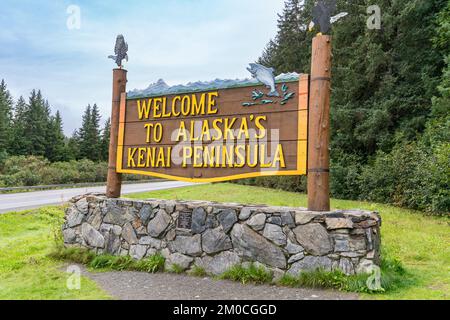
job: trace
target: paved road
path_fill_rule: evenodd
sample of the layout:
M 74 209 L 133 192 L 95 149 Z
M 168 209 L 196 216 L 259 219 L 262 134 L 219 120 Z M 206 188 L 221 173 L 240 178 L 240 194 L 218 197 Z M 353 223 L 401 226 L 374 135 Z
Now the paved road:
M 106 192 L 106 186 L 100 187 L 88 187 L 72 189 L 53 190 L 8 194 L 0 194 L 0 213 L 4 213 L 14 211 L 31 209 L 43 206 L 60 204 L 69 200 L 75 196 L 91 192 L 102 193 Z M 128 184 L 122 186 L 122 193 L 126 194 L 175 188 L 192 185 L 188 183 L 168 181 L 164 181 L 162 182 L 156 182 L 136 184 Z
M 219 280 L 214 280 L 210 278 L 202 278 L 184 275 L 180 275 L 165 273 L 150 274 L 146 273 L 125 271 L 119 272 L 112 272 L 98 273 L 88 272 L 85 267 L 81 267 L 83 275 L 93 280 L 104 290 L 113 297 L 120 300 L 358 300 L 358 294 L 345 293 L 331 290 L 325 290 L 298 288 L 292 288 L 277 286 L 266 285 L 258 286 L 248 284 L 244 285 L 238 282 Z

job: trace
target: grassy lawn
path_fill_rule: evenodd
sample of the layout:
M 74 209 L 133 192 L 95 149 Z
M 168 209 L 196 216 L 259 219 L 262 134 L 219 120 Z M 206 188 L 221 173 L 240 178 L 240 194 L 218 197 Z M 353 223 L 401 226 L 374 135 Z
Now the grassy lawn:
M 16 300 L 45 299 L 55 300 L 66 299 L 106 299 L 110 298 L 107 294 L 97 287 L 95 283 L 86 278 L 82 277 L 81 282 L 81 290 L 68 290 L 66 286 L 68 275 L 65 271 L 65 264 L 49 258 L 48 254 L 52 251 L 55 243 L 54 236 L 57 226 L 60 226 L 64 211 L 59 207 L 50 207 L 29 211 L 0 215 L 0 299 Z
M 56 231 L 61 224 L 63 213 L 62 207 L 50 207 L 30 211 L 0 215 L 0 299 L 106 299 L 111 298 L 87 278 L 82 278 L 81 290 L 67 290 L 66 285 L 67 276 L 63 263 L 47 256 L 54 248 Z M 391 299 L 450 299 L 450 244 L 449 219 L 425 216 L 417 212 L 386 205 L 351 201 L 333 200 L 331 205 L 337 209 L 366 209 L 379 211 L 383 218 L 382 234 L 384 251 L 390 256 L 399 259 L 414 279 L 412 285 L 384 294 L 362 296 L 368 298 Z M 131 198 L 140 199 L 152 198 L 219 201 L 290 206 L 306 206 L 306 195 L 268 189 L 230 184 L 215 184 L 137 194 L 126 196 Z
M 383 249 L 386 254 L 401 261 L 414 280 L 414 285 L 384 294 L 366 295 L 365 298 L 394 299 L 450 299 L 450 219 L 446 217 L 435 217 L 425 216 L 420 213 L 387 205 L 345 200 L 332 200 L 332 207 L 336 209 L 363 209 L 379 211 L 383 219 L 382 233 Z M 236 202 L 250 204 L 264 204 L 284 206 L 298 206 L 305 207 L 307 203 L 306 195 L 256 187 L 251 187 L 232 184 L 215 184 L 137 194 L 128 197 L 138 199 L 155 198 L 193 200 L 206 200 L 222 202 Z

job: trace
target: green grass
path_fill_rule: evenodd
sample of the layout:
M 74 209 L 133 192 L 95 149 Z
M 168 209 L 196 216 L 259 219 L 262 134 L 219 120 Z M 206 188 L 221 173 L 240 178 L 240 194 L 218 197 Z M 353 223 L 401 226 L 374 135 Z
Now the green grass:
M 192 276 L 199 277 L 206 277 L 208 275 L 205 269 L 204 268 L 197 265 L 194 265 L 190 271 L 188 271 L 188 274 Z
M 164 270 L 165 258 L 159 254 L 154 255 L 138 261 L 134 260 L 129 256 L 116 256 L 104 254 L 100 255 L 97 255 L 89 250 L 77 248 L 64 248 L 60 247 L 51 252 L 50 256 L 56 260 L 67 261 L 83 264 L 92 270 L 105 272 L 108 271 L 137 271 L 149 273 L 156 273 Z
M 262 284 L 271 283 L 273 278 L 273 274 L 265 269 L 265 268 L 261 266 L 256 266 L 255 264 L 251 264 L 247 267 L 240 265 L 235 265 L 218 277 L 221 279 L 225 279 L 234 281 L 238 281 L 244 284 L 249 283 L 258 284 Z
M 97 270 L 134 270 L 146 272 L 155 272 L 162 271 L 164 267 L 164 257 L 157 255 L 136 263 L 128 257 L 98 256 L 85 250 L 73 249 L 55 251 L 55 241 L 61 242 L 60 230 L 63 216 L 62 207 L 50 207 L 36 210 L 0 215 L 0 299 L 111 299 L 95 283 L 87 278 L 82 277 L 81 290 L 67 290 L 66 285 L 68 275 L 65 271 L 66 263 L 59 259 L 86 264 L 89 268 Z M 367 209 L 381 212 L 383 220 L 382 233 L 383 243 L 382 286 L 387 288 L 387 292 L 380 294 L 362 294 L 367 298 L 392 299 L 450 299 L 450 272 L 450 243 L 449 218 L 426 216 L 420 213 L 387 205 L 341 200 L 332 200 L 332 206 L 337 209 Z M 227 184 L 212 184 L 133 195 L 128 197 L 139 199 L 153 198 L 193 200 L 203 200 L 289 206 L 306 206 L 306 195 L 255 187 Z M 286 277 L 281 280 L 284 285 L 297 286 L 314 286 L 340 288 L 341 290 L 360 291 L 366 278 L 362 276 L 346 278 L 336 273 L 319 273 L 303 274 L 298 277 Z M 228 271 L 225 277 L 243 282 L 268 283 L 271 277 L 257 270 L 250 271 L 236 268 Z M 207 273 L 201 268 L 195 268 L 190 274 L 204 277 Z
M 54 249 L 55 237 L 59 238 L 57 230 L 61 224 L 63 213 L 62 208 L 53 207 L 17 213 L 11 213 L 0 215 L 0 300 L 61 299 L 107 299 L 111 298 L 92 281 L 85 277 L 81 277 L 81 290 L 69 290 L 66 285 L 69 274 L 64 271 L 67 264 L 49 257 L 49 253 Z
M 368 298 L 391 299 L 450 299 L 450 217 L 438 217 L 428 216 L 416 211 L 396 207 L 388 205 L 355 201 L 338 200 L 332 199 L 332 207 L 336 209 L 362 209 L 380 211 L 383 220 L 382 233 L 383 254 L 387 257 L 388 264 L 395 265 L 395 261 L 400 261 L 409 275 L 404 284 L 396 284 L 393 289 L 383 294 L 363 295 Z M 257 187 L 253 187 L 224 183 L 225 184 L 202 185 L 191 187 L 136 194 L 127 197 L 138 199 L 154 198 L 169 199 L 192 200 L 206 200 L 222 202 L 238 202 L 246 204 L 263 204 L 283 206 L 298 206 L 305 207 L 307 203 L 307 195 Z M 392 273 L 385 275 L 384 280 L 386 282 L 393 277 Z M 397 280 L 388 282 L 393 284 Z

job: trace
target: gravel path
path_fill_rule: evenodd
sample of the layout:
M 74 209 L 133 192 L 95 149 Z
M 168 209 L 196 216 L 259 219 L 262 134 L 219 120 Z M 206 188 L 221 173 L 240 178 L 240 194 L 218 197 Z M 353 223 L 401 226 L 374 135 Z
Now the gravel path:
M 83 267 L 83 274 L 98 283 L 100 287 L 116 299 L 125 300 L 354 300 L 359 299 L 357 295 L 328 290 L 323 290 L 292 288 L 265 285 L 261 286 L 249 285 L 244 285 L 237 282 L 218 280 L 214 280 L 210 278 L 202 278 L 184 275 L 180 275 L 165 273 L 150 274 L 139 272 L 115 272 L 95 273 L 89 272 Z

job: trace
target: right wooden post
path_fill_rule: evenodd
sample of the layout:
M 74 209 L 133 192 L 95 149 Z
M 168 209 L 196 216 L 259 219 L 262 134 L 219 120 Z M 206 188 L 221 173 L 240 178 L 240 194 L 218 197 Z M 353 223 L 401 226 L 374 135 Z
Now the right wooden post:
M 319 35 L 313 38 L 312 48 L 310 88 L 308 135 L 308 183 L 307 187 L 308 195 L 308 209 L 312 211 L 330 211 L 329 168 L 330 115 L 331 73 L 331 37 L 326 35 Z

